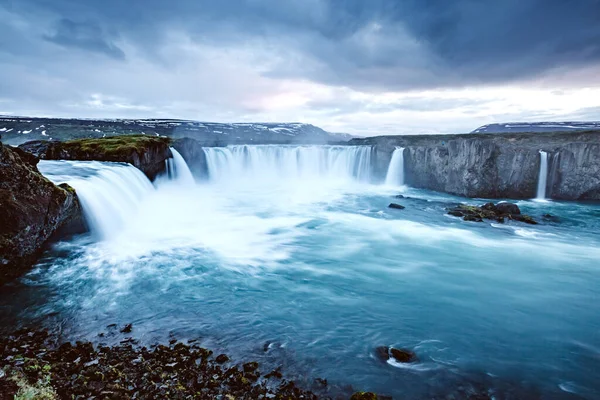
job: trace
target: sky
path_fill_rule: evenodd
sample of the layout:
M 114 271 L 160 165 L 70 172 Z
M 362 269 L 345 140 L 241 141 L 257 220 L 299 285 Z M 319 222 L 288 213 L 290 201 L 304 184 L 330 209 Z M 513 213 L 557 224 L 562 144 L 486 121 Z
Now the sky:
M 362 135 L 469 132 L 486 123 L 522 121 L 600 120 L 600 0 L 44 0 L 0 0 L 0 114 L 35 116 L 102 118 L 177 118 L 218 122 L 307 122 L 331 131 Z

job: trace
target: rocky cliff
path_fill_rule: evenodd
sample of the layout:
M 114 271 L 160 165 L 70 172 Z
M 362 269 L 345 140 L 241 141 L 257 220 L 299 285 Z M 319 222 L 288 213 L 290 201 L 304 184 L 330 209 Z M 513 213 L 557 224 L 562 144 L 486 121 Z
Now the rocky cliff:
M 547 197 L 566 200 L 600 200 L 600 131 L 584 132 L 483 134 L 446 135 L 384 136 L 352 140 L 349 144 L 373 146 L 373 166 L 375 175 L 383 180 L 395 147 L 404 147 L 405 183 L 411 186 L 469 197 L 522 199 L 535 197 L 540 168 L 540 149 L 549 153 Z
M 29 152 L 42 159 L 51 160 L 107 161 L 118 162 L 126 162 L 132 164 L 146 174 L 152 181 L 156 176 L 165 171 L 165 160 L 172 156 L 169 148 L 170 138 L 142 135 L 129 135 L 92 139 L 80 139 L 63 142 L 39 141 L 33 141 L 25 143 L 19 146 L 22 150 Z
M 189 138 L 183 138 L 181 139 L 175 139 L 172 144 L 172 147 L 180 153 L 183 157 L 195 178 L 202 180 L 208 178 L 208 168 L 206 156 L 203 150 L 203 144 L 195 139 Z
M 73 189 L 67 185 L 56 186 L 39 173 L 36 166 L 38 161 L 36 157 L 17 148 L 0 145 L 0 283 L 19 275 L 28 269 L 35 261 L 51 237 L 60 233 L 68 232 L 75 233 L 86 229 L 80 205 Z

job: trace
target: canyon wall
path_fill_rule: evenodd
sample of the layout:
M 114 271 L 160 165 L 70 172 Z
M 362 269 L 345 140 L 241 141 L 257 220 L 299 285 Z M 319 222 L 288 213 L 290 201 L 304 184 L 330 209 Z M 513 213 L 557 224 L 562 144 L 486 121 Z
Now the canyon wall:
M 405 183 L 410 186 L 469 197 L 522 199 L 535 197 L 540 168 L 540 149 L 549 154 L 548 179 L 546 197 L 564 200 L 600 200 L 600 131 L 582 132 L 485 134 L 445 135 L 384 136 L 351 140 L 349 144 L 373 146 L 373 167 L 375 176 L 383 180 L 395 147 L 404 147 Z

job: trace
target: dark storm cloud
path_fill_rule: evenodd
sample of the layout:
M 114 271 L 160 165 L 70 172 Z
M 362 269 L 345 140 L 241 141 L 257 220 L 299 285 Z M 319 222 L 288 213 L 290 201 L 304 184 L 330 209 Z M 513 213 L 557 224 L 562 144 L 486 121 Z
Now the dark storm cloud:
M 112 41 L 117 35 L 153 57 L 167 30 L 181 29 L 196 41 L 225 46 L 260 39 L 293 53 L 292 62 L 283 60 L 264 74 L 275 77 L 300 77 L 330 84 L 377 90 L 386 89 L 412 89 L 494 83 L 528 78 L 558 67 L 567 68 L 594 65 L 600 61 L 600 0 L 369 0 L 233 0 L 227 1 L 171 0 L 86 0 L 21 0 L 9 2 L 0 0 L 10 10 L 40 9 L 57 18 L 55 31 L 45 36 L 54 43 L 103 53 L 115 58 L 123 58 L 126 54 Z

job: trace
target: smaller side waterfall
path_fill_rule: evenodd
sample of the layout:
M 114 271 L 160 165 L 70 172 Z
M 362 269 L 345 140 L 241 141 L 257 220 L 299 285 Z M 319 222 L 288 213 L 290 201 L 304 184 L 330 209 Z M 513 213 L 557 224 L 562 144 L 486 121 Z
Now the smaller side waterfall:
M 178 151 L 171 147 L 170 149 L 173 156 L 165 161 L 166 165 L 166 176 L 168 180 L 175 181 L 181 184 L 186 186 L 193 185 L 195 181 L 192 173 L 184 159 Z
M 404 152 L 405 148 L 401 147 L 396 147 L 392 155 L 388 169 L 386 177 L 385 184 L 391 186 L 400 186 L 404 184 Z
M 538 180 L 537 194 L 536 197 L 538 199 L 546 199 L 546 191 L 548 172 L 548 153 L 544 151 L 540 150 L 540 168 Z
M 155 190 L 148 178 L 140 170 L 129 164 L 120 163 L 89 161 L 42 161 L 38 162 L 40 172 L 57 184 L 66 182 L 75 189 L 82 206 L 84 215 L 92 233 L 100 239 L 107 239 L 120 230 L 129 218 L 134 215 L 143 199 Z

